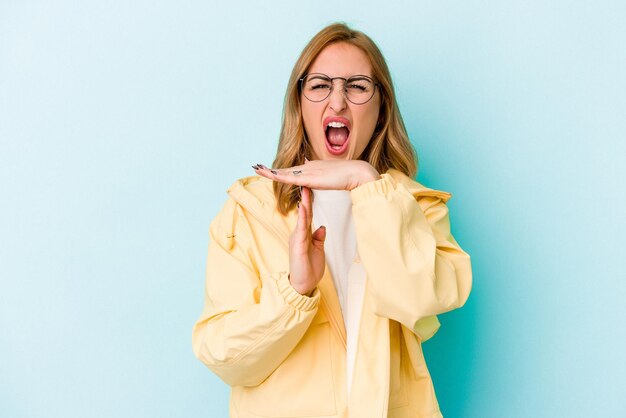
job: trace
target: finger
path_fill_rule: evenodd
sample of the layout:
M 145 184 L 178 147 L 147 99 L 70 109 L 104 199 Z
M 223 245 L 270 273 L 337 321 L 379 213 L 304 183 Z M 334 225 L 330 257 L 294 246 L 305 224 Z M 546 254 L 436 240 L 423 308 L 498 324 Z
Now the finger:
M 309 185 L 309 180 L 301 176 L 302 173 L 295 175 L 290 171 L 286 171 L 285 169 L 271 169 L 261 165 L 256 165 L 252 167 L 258 175 L 269 179 L 275 181 L 287 184 L 298 185 L 296 186 Z
M 262 168 L 261 166 L 257 164 L 258 165 L 253 165 L 252 168 L 254 169 L 255 173 L 263 177 L 267 178 L 271 180 L 274 180 L 274 175 L 270 170 L 266 168 Z
M 305 186 L 303 185 L 311 186 L 310 179 L 301 175 L 294 175 L 290 173 L 281 173 L 276 170 L 262 169 L 259 168 L 255 169 L 256 173 L 263 177 L 267 178 L 271 180 L 283 183 L 288 184 L 299 186 Z
M 303 203 L 304 197 L 303 195 L 303 200 L 299 201 L 297 222 L 296 226 L 297 236 L 299 240 L 303 240 L 307 239 L 310 232 L 310 223 L 308 220 L 307 207 Z
M 257 164 L 252 166 L 252 167 L 258 174 L 276 181 L 279 181 L 285 183 L 297 185 L 307 185 L 310 178 L 310 176 L 304 176 L 305 172 L 303 169 L 305 165 L 301 165 L 285 168 L 277 169 L 273 169 L 261 164 Z M 307 170 L 307 175 L 312 171 Z
M 262 170 L 265 170 L 270 172 L 273 174 L 289 174 L 293 172 L 294 171 L 301 171 L 304 167 L 304 165 L 298 165 L 290 167 L 282 168 L 270 168 L 262 164 L 257 164 L 256 167 L 258 167 Z
M 325 240 L 326 238 L 326 227 L 323 225 L 313 232 L 312 237 L 312 243 L 315 247 L 319 249 L 323 249 Z
M 271 170 L 270 172 L 273 176 L 273 180 L 288 184 L 300 186 L 307 186 L 311 187 L 311 181 L 315 179 L 311 175 L 311 170 L 305 170 L 297 169 L 291 170 L 282 169 L 278 170 Z
M 312 219 L 313 212 L 312 211 L 311 196 L 312 192 L 309 187 L 303 186 L 301 192 L 301 199 L 300 206 L 303 206 L 306 210 L 307 219 L 306 217 L 307 226 L 310 230 Z

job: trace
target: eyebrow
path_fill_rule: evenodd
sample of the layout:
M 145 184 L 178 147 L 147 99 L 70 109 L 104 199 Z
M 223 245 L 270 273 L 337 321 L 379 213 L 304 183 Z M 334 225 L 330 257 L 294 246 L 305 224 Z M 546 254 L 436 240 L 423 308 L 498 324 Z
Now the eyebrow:
M 310 79 L 321 79 L 330 78 L 329 76 L 319 73 L 314 73 L 309 75 L 311 75 Z
M 369 75 L 363 74 L 358 74 L 352 75 L 348 77 L 338 77 L 340 76 L 335 77 L 331 77 L 325 74 L 321 73 L 310 73 L 311 79 L 318 79 L 329 78 L 327 79 L 334 78 L 340 78 L 351 79 L 366 78 L 373 79 L 373 77 Z

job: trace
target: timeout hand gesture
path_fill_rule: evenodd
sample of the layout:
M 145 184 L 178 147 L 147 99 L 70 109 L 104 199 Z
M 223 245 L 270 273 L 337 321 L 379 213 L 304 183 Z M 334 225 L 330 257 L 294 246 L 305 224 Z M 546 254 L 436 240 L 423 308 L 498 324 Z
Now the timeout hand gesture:
M 307 160 L 304 165 L 280 169 L 270 169 L 262 165 L 252 166 L 258 174 L 275 181 L 301 186 L 301 201 L 298 208 L 297 222 L 289 241 L 289 254 L 290 270 L 289 277 L 291 284 L 298 293 L 308 295 L 317 285 L 324 274 L 325 264 L 324 242 L 326 238 L 326 227 L 322 226 L 312 232 L 311 227 L 313 216 L 311 200 L 311 188 L 316 189 L 350 190 L 362 184 L 379 179 L 380 175 L 369 163 L 359 160 Z

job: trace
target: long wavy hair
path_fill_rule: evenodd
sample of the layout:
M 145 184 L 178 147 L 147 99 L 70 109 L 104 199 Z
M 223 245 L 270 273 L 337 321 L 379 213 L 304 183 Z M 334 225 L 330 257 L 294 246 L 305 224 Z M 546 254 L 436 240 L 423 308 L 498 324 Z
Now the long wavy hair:
M 276 157 L 273 162 L 273 167 L 284 168 L 304 164 L 305 157 L 311 161 L 312 149 L 307 138 L 303 123 L 301 105 L 300 85 L 299 81 L 307 72 L 311 65 L 323 49 L 333 43 L 344 42 L 360 48 L 368 57 L 372 67 L 373 77 L 380 87 L 381 103 L 378 122 L 371 139 L 359 159 L 367 161 L 381 174 L 393 167 L 410 177 L 415 177 L 418 166 L 418 156 L 408 137 L 397 103 L 390 73 L 382 53 L 373 41 L 364 33 L 350 29 L 345 23 L 335 23 L 326 27 L 316 34 L 304 48 L 292 70 L 284 101 L 282 124 Z M 277 209 L 283 216 L 295 208 L 299 199 L 299 187 L 274 181 L 273 188 L 277 203 Z

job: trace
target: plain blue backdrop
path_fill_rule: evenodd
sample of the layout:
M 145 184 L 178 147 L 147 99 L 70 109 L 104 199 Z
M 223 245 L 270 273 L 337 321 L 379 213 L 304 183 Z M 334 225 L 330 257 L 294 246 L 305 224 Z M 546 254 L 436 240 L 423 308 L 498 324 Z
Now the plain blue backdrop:
M 624 266 L 626 149 L 626 4 L 622 1 L 509 1 L 304 2 L 2 1 L 0 12 L 0 417 L 227 417 L 228 388 L 191 354 L 191 327 L 201 312 L 208 225 L 226 199 L 225 191 L 236 178 L 253 174 L 250 164 L 272 162 L 280 126 L 283 95 L 293 63 L 308 40 L 329 22 L 344 21 L 369 34 L 383 50 L 393 75 L 403 117 L 420 157 L 419 182 L 454 194 L 449 203 L 453 232 L 474 263 L 474 288 L 466 307 L 441 316 L 442 330 L 424 346 L 443 413 L 448 418 L 626 417 L 625 378 L 626 270 Z

